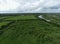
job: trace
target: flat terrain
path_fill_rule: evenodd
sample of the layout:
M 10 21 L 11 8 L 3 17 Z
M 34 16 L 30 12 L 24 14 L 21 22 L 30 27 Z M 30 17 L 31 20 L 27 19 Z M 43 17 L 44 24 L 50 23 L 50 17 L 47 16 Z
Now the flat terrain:
M 48 20 L 50 20 L 50 22 L 43 20 L 45 19 L 41 19 L 37 16 L 39 15 L 19 15 L 21 16 L 18 15 L 16 16 L 0 16 L 0 44 L 60 44 L 60 23 L 59 25 L 60 21 L 60 15 L 42 15 L 43 17 L 44 18 Z

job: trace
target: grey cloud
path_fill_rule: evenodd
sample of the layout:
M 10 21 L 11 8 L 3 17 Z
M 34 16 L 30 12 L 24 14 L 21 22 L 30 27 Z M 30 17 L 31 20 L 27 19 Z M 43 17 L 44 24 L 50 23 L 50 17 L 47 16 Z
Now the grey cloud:
M 0 13 L 19 13 L 23 12 L 21 13 L 26 12 L 24 13 L 33 12 L 60 12 L 60 5 L 59 7 L 60 3 L 60 0 L 7 0 L 3 1 L 5 0 L 0 0 L 1 4 L 0 2 Z M 11 7 L 9 7 L 10 4 Z M 5 6 L 1 6 L 4 5 L 5 5 Z M 6 1 L 7 3 L 5 3 Z M 9 2 L 10 3 L 8 3 L 8 2 Z M 12 4 L 11 5 L 11 3 L 12 3 Z M 6 5 L 7 5 L 8 6 L 6 6 Z M 2 8 L 3 7 L 5 8 Z M 8 8 L 8 9 L 7 10 L 7 8 Z

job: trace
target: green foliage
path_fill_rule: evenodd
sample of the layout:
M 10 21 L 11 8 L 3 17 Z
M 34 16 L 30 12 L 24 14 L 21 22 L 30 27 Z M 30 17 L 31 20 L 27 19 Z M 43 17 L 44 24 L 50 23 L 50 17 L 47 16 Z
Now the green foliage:
M 45 22 L 44 20 L 38 19 L 34 15 L 30 15 L 31 16 L 27 15 L 27 16 L 11 16 L 11 17 L 4 19 L 5 21 L 0 23 L 3 26 L 3 24 L 6 24 L 5 21 L 8 23 L 8 25 L 5 25 L 6 27 L 5 28 L 3 27 L 3 30 L 2 31 L 4 32 L 2 34 L 0 34 L 0 44 L 60 44 L 60 27 L 57 26 L 58 26 L 51 23 L 52 24 Z M 7 22 L 7 20 L 10 20 Z M 9 23 L 8 23 L 9 22 Z
M 6 20 L 21 20 L 32 19 L 38 19 L 33 15 L 23 15 L 19 16 L 15 16 L 5 19 Z
M 55 44 L 55 41 L 56 43 L 60 43 L 60 42 L 57 42 L 57 40 L 59 40 L 58 37 L 56 37 L 56 34 L 59 34 L 60 33 L 59 30 L 60 28 L 50 24 L 50 25 L 47 23 L 41 20 L 17 21 L 13 24 L 11 26 L 9 26 L 9 28 L 8 28 L 4 31 L 4 33 L 0 36 L 0 43 L 2 44 L 3 43 L 4 44 L 5 43 L 5 44 Z M 59 37 L 60 35 L 58 35 Z M 56 32 L 58 32 L 56 33 Z M 5 42 L 3 43 L 3 42 Z M 48 25 L 49 25 L 49 26 Z

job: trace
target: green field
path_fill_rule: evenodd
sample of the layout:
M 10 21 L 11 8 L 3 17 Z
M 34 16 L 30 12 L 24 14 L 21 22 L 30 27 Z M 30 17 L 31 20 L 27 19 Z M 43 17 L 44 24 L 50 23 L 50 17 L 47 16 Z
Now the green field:
M 26 16 L 22 15 L 20 16 L 14 16 L 7 19 L 7 18 L 4 20 L 21 20 L 32 19 L 37 19 L 37 18 L 33 16 L 35 15 L 24 15 Z
M 10 22 L 0 22 L 0 29 L 1 27 L 1 26 L 6 25 Z
M 48 22 L 42 19 L 38 18 L 38 15 L 19 15 L 15 16 L 7 16 L 9 17 L 5 16 L 0 16 L 0 40 L 0 44 L 60 44 L 60 25 L 56 24 L 59 23 L 60 23 L 60 15 L 55 16 L 57 15 L 43 15 L 44 18 L 51 20 L 52 21 L 50 22 Z M 1 17 L 5 17 L 5 19 L 4 19 Z M 3 20 L 1 22 L 1 20 L 2 18 Z M 52 20 L 50 19 L 54 19 Z
M 60 15 L 44 15 L 45 18 L 51 20 L 51 22 L 60 23 Z

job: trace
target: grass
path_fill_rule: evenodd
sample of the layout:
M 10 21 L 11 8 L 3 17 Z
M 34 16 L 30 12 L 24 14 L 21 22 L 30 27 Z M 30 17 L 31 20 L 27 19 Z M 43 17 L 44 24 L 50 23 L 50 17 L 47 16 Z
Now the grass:
M 0 44 L 60 44 L 60 27 L 56 25 L 48 23 L 41 19 L 39 19 L 36 17 L 34 16 L 36 15 L 29 15 L 31 16 L 27 15 L 28 16 L 16 16 L 10 17 L 4 20 L 7 20 L 5 21 L 10 20 L 15 22 L 13 23 L 8 26 L 6 27 L 8 28 L 3 28 L 4 31 L 3 34 L 0 35 Z M 1 24 L 4 25 L 2 24 L 6 24 L 2 22 Z
M 0 28 L 4 25 L 6 25 L 11 22 L 0 22 Z
M 5 19 L 6 20 L 21 20 L 32 19 L 38 19 L 33 15 L 24 15 L 26 16 L 22 15 L 20 16 L 15 16 Z
M 60 27 L 57 27 L 53 25 L 47 23 L 41 20 L 31 20 L 29 21 L 18 21 L 13 24 L 14 25 L 9 26 L 9 28 L 5 30 L 5 31 L 0 37 L 1 42 L 0 43 L 4 43 L 3 42 L 6 44 L 16 44 L 14 43 L 19 44 L 53 44 L 57 43 L 58 44 L 59 43 L 60 43 L 60 42 L 59 42 L 56 41 L 58 40 L 59 41 L 59 37 L 60 35 L 59 34 L 60 32 L 59 31 Z M 48 27 L 48 25 L 49 25 L 49 26 Z M 57 36 L 57 34 L 58 34 L 58 35 Z
M 60 15 L 43 15 L 43 17 L 49 20 L 51 20 L 51 22 L 58 23 L 60 22 Z

